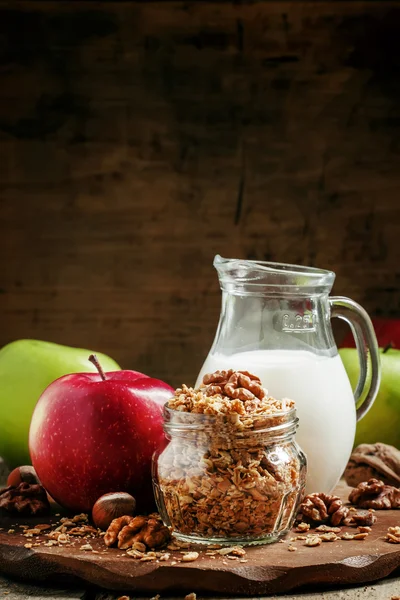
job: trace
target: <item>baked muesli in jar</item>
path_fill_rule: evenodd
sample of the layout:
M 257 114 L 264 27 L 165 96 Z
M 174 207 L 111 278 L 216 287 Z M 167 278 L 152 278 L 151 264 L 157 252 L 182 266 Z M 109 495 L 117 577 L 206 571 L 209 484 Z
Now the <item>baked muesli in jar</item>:
M 159 511 L 165 523 L 173 529 L 174 535 L 182 540 L 212 543 L 260 543 L 273 542 L 286 533 L 292 525 L 304 490 L 306 475 L 306 458 L 294 439 L 298 423 L 294 402 L 288 399 L 278 400 L 268 396 L 259 379 L 248 372 L 228 370 L 205 375 L 201 387 L 196 389 L 182 385 L 164 407 L 165 431 L 170 442 L 162 452 L 153 459 L 153 484 Z

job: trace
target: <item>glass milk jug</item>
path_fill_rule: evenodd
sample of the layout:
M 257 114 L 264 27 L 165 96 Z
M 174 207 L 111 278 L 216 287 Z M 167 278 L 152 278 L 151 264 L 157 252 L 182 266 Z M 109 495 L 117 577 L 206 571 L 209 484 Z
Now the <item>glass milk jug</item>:
M 259 376 L 268 393 L 277 398 L 288 397 L 296 401 L 299 420 L 297 441 L 308 457 L 307 492 L 330 492 L 336 485 L 346 466 L 354 441 L 356 421 L 364 416 L 374 401 L 379 387 L 380 369 L 378 346 L 371 320 L 363 308 L 349 298 L 329 296 L 335 277 L 332 271 L 294 265 L 223 258 L 217 255 L 214 260 L 222 291 L 222 306 L 220 319 L 214 342 L 200 372 L 196 385 L 200 384 L 205 373 L 228 369 L 247 370 Z M 338 317 L 348 322 L 356 341 L 360 365 L 360 376 L 354 395 L 337 349 L 330 322 L 330 317 Z M 367 379 L 367 367 L 370 363 L 370 375 Z M 360 398 L 365 398 L 361 405 L 356 406 Z

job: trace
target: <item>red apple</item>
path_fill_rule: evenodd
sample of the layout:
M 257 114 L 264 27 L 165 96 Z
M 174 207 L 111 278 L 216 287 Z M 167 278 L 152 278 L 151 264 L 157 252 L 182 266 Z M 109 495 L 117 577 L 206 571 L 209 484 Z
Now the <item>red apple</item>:
M 153 500 L 151 488 L 151 460 L 153 452 L 166 444 L 163 429 L 162 406 L 173 393 L 173 389 L 163 382 L 134 371 L 118 371 L 104 374 L 97 362 L 99 373 L 72 374 L 61 377 L 48 386 L 39 399 L 33 414 L 30 428 L 29 445 L 32 463 L 42 484 L 51 496 L 61 505 L 75 511 L 90 511 L 98 498 L 108 492 L 126 491 L 134 496 L 141 510 L 151 509 Z M 90 357 L 93 363 L 96 358 Z

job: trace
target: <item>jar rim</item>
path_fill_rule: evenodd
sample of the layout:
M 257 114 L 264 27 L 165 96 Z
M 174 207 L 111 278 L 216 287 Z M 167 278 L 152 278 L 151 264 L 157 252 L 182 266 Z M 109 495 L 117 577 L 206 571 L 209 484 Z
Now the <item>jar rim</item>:
M 166 413 L 167 414 L 187 415 L 193 418 L 199 418 L 199 422 L 202 420 L 210 419 L 210 421 L 217 420 L 217 417 L 229 417 L 229 414 L 220 414 L 222 415 L 203 413 L 198 413 L 186 411 L 181 411 L 168 407 L 168 401 L 163 405 L 164 417 Z M 251 413 L 238 416 L 243 416 L 249 419 L 254 418 L 254 419 L 259 418 L 261 419 L 281 417 L 287 416 L 292 418 L 293 421 L 296 417 L 296 407 L 293 407 L 288 410 L 277 411 L 272 413 L 262 414 L 257 414 Z M 233 414 L 239 414 L 237 413 L 230 413 Z

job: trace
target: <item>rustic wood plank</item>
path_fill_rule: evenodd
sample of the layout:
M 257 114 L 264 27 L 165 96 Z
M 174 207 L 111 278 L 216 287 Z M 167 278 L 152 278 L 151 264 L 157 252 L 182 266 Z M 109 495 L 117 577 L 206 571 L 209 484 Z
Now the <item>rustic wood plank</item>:
M 389 527 L 396 523 L 396 511 L 380 511 L 372 532 L 364 541 L 325 543 L 312 549 L 304 547 L 304 542 L 295 542 L 297 552 L 288 552 L 288 543 L 250 547 L 246 548 L 246 563 L 242 564 L 219 557 L 214 560 L 205 554 L 203 548 L 198 547 L 199 556 L 197 560 L 189 564 L 180 562 L 180 552 L 171 551 L 167 561 L 141 563 L 134 560 L 120 550 L 111 548 L 104 553 L 104 542 L 102 538 L 90 538 L 90 544 L 94 552 L 84 552 L 79 540 L 59 547 L 38 546 L 26 549 L 26 539 L 18 526 L 28 523 L 34 526 L 38 521 L 55 523 L 52 517 L 3 517 L 0 535 L 0 565 L 3 573 L 26 581 L 69 585 L 72 581 L 81 586 L 95 585 L 122 593 L 127 590 L 142 595 L 159 593 L 163 596 L 172 593 L 185 595 L 192 591 L 202 594 L 238 595 L 247 596 L 260 594 L 268 595 L 299 590 L 307 586 L 321 589 L 336 586 L 338 582 L 342 584 L 367 584 L 395 573 L 400 567 L 400 548 L 386 542 L 385 537 Z M 342 481 L 334 492 L 344 500 L 348 498 L 349 488 Z M 47 537 L 37 536 L 36 541 L 45 542 Z M 293 533 L 290 532 L 286 539 L 286 543 Z
M 240 4 L 199 2 L 0 2 L 0 33 L 4 42 L 0 95 L 0 196 L 1 200 L 0 275 L 1 344 L 20 337 L 39 338 L 102 350 L 114 356 L 122 365 L 154 374 L 175 384 L 193 381 L 211 344 L 218 319 L 220 296 L 211 258 L 216 254 L 317 265 L 337 271 L 336 293 L 352 296 L 374 314 L 400 315 L 400 171 L 399 167 L 400 81 L 400 9 L 397 1 L 375 2 L 264 2 Z

